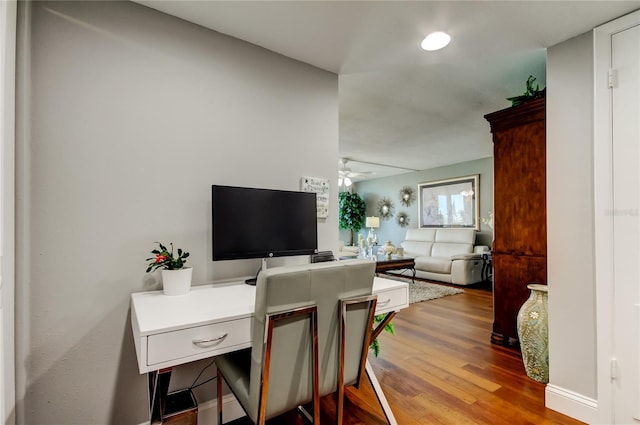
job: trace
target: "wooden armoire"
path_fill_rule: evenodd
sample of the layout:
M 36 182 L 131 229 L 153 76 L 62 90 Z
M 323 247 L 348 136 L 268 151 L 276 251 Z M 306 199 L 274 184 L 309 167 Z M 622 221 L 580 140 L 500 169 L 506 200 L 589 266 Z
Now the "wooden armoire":
M 527 285 L 531 283 L 547 283 L 546 194 L 546 162 L 545 97 L 486 115 L 485 119 L 490 123 L 494 148 L 494 240 L 492 249 L 494 322 L 491 341 L 497 344 L 508 345 L 518 345 L 516 323 L 518 310 L 530 295 Z

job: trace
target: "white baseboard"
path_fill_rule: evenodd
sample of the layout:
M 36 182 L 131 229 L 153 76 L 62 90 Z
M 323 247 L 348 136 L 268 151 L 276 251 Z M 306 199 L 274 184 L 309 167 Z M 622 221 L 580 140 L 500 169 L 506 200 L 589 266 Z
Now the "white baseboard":
M 596 423 L 598 419 L 598 401 L 593 399 L 560 387 L 548 384 L 545 389 L 545 406 L 548 408 L 586 423 Z
M 238 419 L 246 415 L 236 398 L 232 394 L 228 394 L 223 397 L 223 419 L 225 423 Z M 218 425 L 217 408 L 217 399 L 212 399 L 198 405 L 198 424 L 205 424 Z M 138 425 L 150 425 L 149 420 Z

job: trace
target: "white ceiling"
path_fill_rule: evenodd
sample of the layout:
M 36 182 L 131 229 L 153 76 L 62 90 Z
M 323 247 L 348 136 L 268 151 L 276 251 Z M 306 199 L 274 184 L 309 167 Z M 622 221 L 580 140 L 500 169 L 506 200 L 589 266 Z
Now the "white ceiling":
M 546 48 L 588 31 L 601 24 L 639 8 L 640 1 L 298 1 L 166 1 L 140 0 L 139 3 L 329 71 L 339 74 L 340 156 L 350 158 L 349 167 L 355 171 L 375 171 L 377 177 L 424 169 L 491 156 L 492 152 L 491 135 L 483 115 L 510 106 L 504 98 L 522 94 L 528 75 L 534 75 L 542 88 L 546 85 Z M 425 35 L 436 30 L 446 31 L 453 37 L 450 45 L 441 51 L 425 52 L 418 47 Z

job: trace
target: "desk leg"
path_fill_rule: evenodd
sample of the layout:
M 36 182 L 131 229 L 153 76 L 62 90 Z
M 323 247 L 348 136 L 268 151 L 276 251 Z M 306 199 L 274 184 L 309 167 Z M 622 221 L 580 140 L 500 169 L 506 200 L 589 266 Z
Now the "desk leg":
M 147 374 L 148 380 L 148 387 L 150 424 L 161 424 L 170 380 L 172 371 L 171 367 L 157 371 L 150 372 Z
M 368 378 L 373 388 L 377 398 L 382 408 L 385 415 L 387 421 L 389 425 L 397 425 L 397 422 L 392 412 L 389 404 L 386 398 L 370 364 L 368 359 L 366 362 L 365 369 Z
M 370 382 L 373 388 L 377 398 L 382 408 L 389 425 L 397 425 L 397 422 L 392 412 L 380 385 L 368 360 L 367 359 L 365 366 L 365 371 Z M 373 329 L 371 338 L 372 342 L 384 329 L 384 328 L 392 319 L 397 314 L 396 310 L 391 312 L 387 313 L 383 320 Z

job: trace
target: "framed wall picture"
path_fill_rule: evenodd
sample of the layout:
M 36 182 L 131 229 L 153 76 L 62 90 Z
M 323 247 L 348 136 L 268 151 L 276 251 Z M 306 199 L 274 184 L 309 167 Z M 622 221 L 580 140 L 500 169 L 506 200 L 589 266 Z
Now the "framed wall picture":
M 454 227 L 479 229 L 479 174 L 469 176 L 423 183 L 418 184 L 419 200 L 419 227 L 428 228 L 445 228 Z
M 329 214 L 329 203 L 330 189 L 329 180 L 324 178 L 302 177 L 301 180 L 301 190 L 305 192 L 315 192 L 317 197 L 316 199 L 317 207 L 317 218 L 327 218 Z

